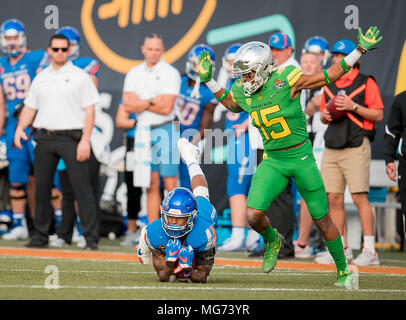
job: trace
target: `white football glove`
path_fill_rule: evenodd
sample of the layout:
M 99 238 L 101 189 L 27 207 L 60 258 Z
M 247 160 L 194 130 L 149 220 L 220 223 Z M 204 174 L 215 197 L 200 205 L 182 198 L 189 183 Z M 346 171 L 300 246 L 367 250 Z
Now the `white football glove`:
M 151 263 L 152 252 L 151 251 L 147 244 L 145 239 L 146 237 L 146 226 L 144 226 L 141 230 L 140 238 L 137 252 L 139 260 L 141 264 L 146 265 Z
M 180 154 L 181 157 L 185 162 L 188 165 L 192 163 L 199 163 L 200 157 L 200 149 L 196 146 L 191 143 L 185 138 L 180 138 L 178 141 L 178 147 Z

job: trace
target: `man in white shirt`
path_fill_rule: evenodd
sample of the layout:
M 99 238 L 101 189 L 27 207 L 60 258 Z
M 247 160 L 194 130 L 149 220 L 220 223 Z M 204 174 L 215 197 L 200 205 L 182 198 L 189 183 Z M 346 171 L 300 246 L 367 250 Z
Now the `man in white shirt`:
M 160 177 L 162 177 L 165 189 L 169 192 L 177 186 L 178 177 L 179 157 L 176 142 L 179 135 L 179 130 L 173 123 L 175 117 L 174 104 L 180 89 L 181 79 L 179 71 L 161 59 L 164 49 L 163 39 L 154 34 L 145 38 L 141 50 L 145 58 L 143 62 L 129 71 L 125 78 L 123 92 L 123 101 L 124 109 L 129 113 L 136 113 L 137 123 L 137 130 L 135 134 L 136 146 L 147 144 L 146 150 L 134 148 L 134 155 L 138 162 L 146 162 L 141 160 L 145 153 L 151 152 L 151 167 L 134 167 L 134 182 L 140 176 L 150 171 L 150 178 L 145 176 L 147 191 L 147 215 L 149 224 L 160 217 L 159 213 L 161 200 L 160 185 Z M 144 128 L 151 128 L 150 135 L 144 140 L 140 140 L 140 135 L 145 133 Z M 143 186 L 142 182 L 137 186 Z
M 94 124 L 94 105 L 99 101 L 99 94 L 89 75 L 81 69 L 73 65 L 68 59 L 70 52 L 69 40 L 62 34 L 52 35 L 49 43 L 48 52 L 52 60 L 51 65 L 39 73 L 32 83 L 16 128 L 14 143 L 16 147 L 21 148 L 21 139 L 27 139 L 24 129 L 31 125 L 38 130 L 35 137 L 36 145 L 34 152 L 34 172 L 36 180 L 36 198 L 34 225 L 35 230 L 30 242 L 25 246 L 33 248 L 42 248 L 48 246 L 48 235 L 53 216 L 50 194 L 58 161 L 61 157 L 66 165 L 69 178 L 73 187 L 78 204 L 82 229 L 86 242 L 86 249 L 97 249 L 98 237 L 98 229 L 95 203 L 91 185 L 88 162 L 91 152 L 90 138 Z

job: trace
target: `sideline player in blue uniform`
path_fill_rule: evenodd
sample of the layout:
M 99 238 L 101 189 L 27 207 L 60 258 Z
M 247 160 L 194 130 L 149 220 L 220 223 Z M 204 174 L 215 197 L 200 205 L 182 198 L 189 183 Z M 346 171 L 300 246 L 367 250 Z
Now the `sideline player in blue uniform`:
M 141 263 L 148 264 L 152 258 L 153 267 L 157 273 L 159 281 L 163 282 L 178 279 L 182 281 L 206 283 L 214 262 L 216 239 L 215 227 L 217 222 L 217 212 L 210 202 L 207 182 L 198 162 L 199 149 L 182 137 L 178 142 L 178 146 L 182 159 L 186 162 L 191 180 L 192 193 L 189 189 L 178 187 L 168 193 L 161 205 L 161 218 L 142 228 L 138 252 Z
M 211 128 L 213 120 L 213 114 L 217 101 L 212 93 L 205 85 L 200 83 L 200 79 L 198 75 L 198 57 L 203 50 L 209 51 L 212 61 L 215 61 L 215 56 L 212 48 L 205 44 L 200 44 L 193 47 L 188 54 L 185 71 L 186 74 L 182 76 L 180 92 L 176 101 L 176 108 L 180 122 L 180 136 L 190 140 L 195 146 L 204 136 L 204 130 Z M 179 171 L 180 186 L 191 190 L 190 179 L 185 165 L 181 160 Z
M 17 123 L 17 117 L 13 116 L 16 108 L 19 103 L 23 102 L 40 65 L 48 58 L 44 50 L 27 51 L 27 40 L 25 28 L 23 23 L 16 19 L 9 19 L 2 24 L 0 28 L 0 43 L 1 49 L 5 56 L 0 59 L 0 95 L 6 99 L 0 99 L 1 103 L 6 104 L 7 119 L 5 125 L 5 133 L 9 166 L 10 195 L 13 214 L 13 221 L 12 230 L 3 236 L 3 239 L 10 240 L 23 240 L 28 238 L 28 230 L 25 215 L 25 208 L 27 200 L 27 185 L 29 181 L 29 176 L 32 175 L 33 151 L 33 138 L 30 134 L 31 129 L 27 128 L 26 134 L 31 138 L 23 142 L 23 149 L 13 148 L 13 142 L 14 134 Z M 30 211 L 33 216 L 33 202 L 30 201 Z M 32 194 L 33 191 L 29 188 L 28 194 Z M 4 129 L 0 127 L 0 133 Z
M 218 252 L 243 251 L 246 249 L 250 250 L 254 250 L 258 244 L 259 236 L 257 232 L 249 229 L 246 240 L 244 239 L 247 222 L 246 213 L 247 205 L 246 205 L 248 193 L 251 183 L 252 176 L 255 170 L 256 156 L 254 152 L 250 147 L 248 129 L 248 125 L 249 117 L 248 113 L 233 113 L 227 109 L 225 120 L 225 128 L 228 137 L 227 168 L 228 173 L 227 178 L 227 195 L 229 199 L 231 213 L 232 231 L 230 238 L 227 239 L 222 246 L 218 247 Z M 235 79 L 233 76 L 233 63 L 235 54 L 242 44 L 237 43 L 229 46 L 225 52 L 222 61 L 222 67 L 227 70 L 229 77 L 227 87 L 230 91 Z

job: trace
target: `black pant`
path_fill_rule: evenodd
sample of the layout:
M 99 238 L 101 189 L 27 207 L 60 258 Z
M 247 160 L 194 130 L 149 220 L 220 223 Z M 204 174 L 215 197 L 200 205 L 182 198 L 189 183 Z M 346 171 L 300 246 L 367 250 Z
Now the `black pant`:
M 399 161 L 398 170 L 398 185 L 400 201 L 401 205 L 400 214 L 400 221 L 399 226 L 400 224 L 399 233 L 402 238 L 401 247 L 402 245 L 402 250 L 404 250 L 403 244 L 404 245 L 403 241 L 405 237 L 405 232 L 406 210 L 406 158 L 402 157 Z
M 36 192 L 35 199 L 36 201 L 34 223 L 35 230 L 32 238 L 48 243 L 48 235 L 53 218 L 54 213 L 51 203 L 51 191 L 57 164 L 60 158 L 63 159 L 67 168 L 67 174 L 72 185 L 73 191 L 78 204 L 82 230 L 87 243 L 98 241 L 97 226 L 97 219 L 94 195 L 93 195 L 90 176 L 89 161 L 80 162 L 76 160 L 76 152 L 78 141 L 67 135 L 48 135 L 40 130 L 36 135 L 35 139 L 37 144 L 34 150 L 34 171 L 36 184 Z
M 72 236 L 74 227 L 75 218 L 77 214 L 74 204 L 75 198 L 74 191 L 66 170 L 61 170 L 63 171 L 59 171 L 59 179 L 61 187 L 62 197 L 62 215 L 61 224 L 58 229 L 57 232 L 58 237 L 63 239 L 66 243 L 70 244 L 72 240 Z M 97 222 L 97 234 L 99 234 L 98 230 L 100 222 L 99 197 L 99 174 L 100 164 L 99 162 L 92 151 L 90 158 L 88 162 L 89 167 L 89 171 L 91 179 L 91 186 L 95 201 L 96 212 Z
M 142 187 L 135 187 L 133 183 L 133 171 L 125 171 L 124 176 L 125 181 L 127 188 L 127 218 L 132 220 L 136 220 L 141 209 L 141 205 Z M 134 139 L 126 137 L 126 153 L 129 151 L 133 151 L 134 145 Z M 127 158 L 125 156 L 125 163 L 127 162 Z
M 271 203 L 269 208 L 266 213 L 266 214 L 270 220 L 271 225 L 277 229 L 279 233 L 285 237 L 285 242 L 281 248 L 278 255 L 279 258 L 294 256 L 294 249 L 292 241 L 293 237 L 294 229 L 294 221 L 293 200 L 293 196 L 291 190 L 292 184 L 291 180 L 290 180 L 284 191 Z M 257 151 L 257 165 L 262 161 L 263 150 L 259 149 Z

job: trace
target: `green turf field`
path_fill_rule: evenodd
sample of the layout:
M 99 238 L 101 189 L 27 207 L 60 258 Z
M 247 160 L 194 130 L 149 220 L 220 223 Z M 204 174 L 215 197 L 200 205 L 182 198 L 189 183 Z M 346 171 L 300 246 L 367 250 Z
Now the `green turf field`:
M 171 283 L 159 283 L 151 265 L 143 266 L 137 262 L 67 259 L 43 258 L 0 255 L 0 299 L 5 300 L 23 299 L 28 300 L 40 299 L 75 300 L 90 299 L 94 300 L 105 299 L 130 300 L 134 299 L 175 300 L 229 300 L 320 299 L 377 300 L 375 299 L 402 300 L 406 299 L 406 275 L 360 273 L 358 279 L 358 290 L 339 289 L 333 286 L 336 276 L 335 272 L 327 271 L 284 269 L 279 268 L 266 275 L 257 267 L 249 267 L 214 265 L 208 284 Z M 395 250 L 391 251 L 380 250 L 381 265 L 406 268 L 406 253 Z M 99 251 L 133 253 L 133 249 L 124 249 L 119 246 L 119 240 L 102 239 Z M 216 254 L 216 257 L 252 259 L 245 253 L 223 254 Z M 26 242 L 13 242 L 1 240 L 0 247 L 23 247 Z M 74 247 L 67 247 L 64 249 L 83 251 Z M 48 274 L 50 268 L 53 272 Z

